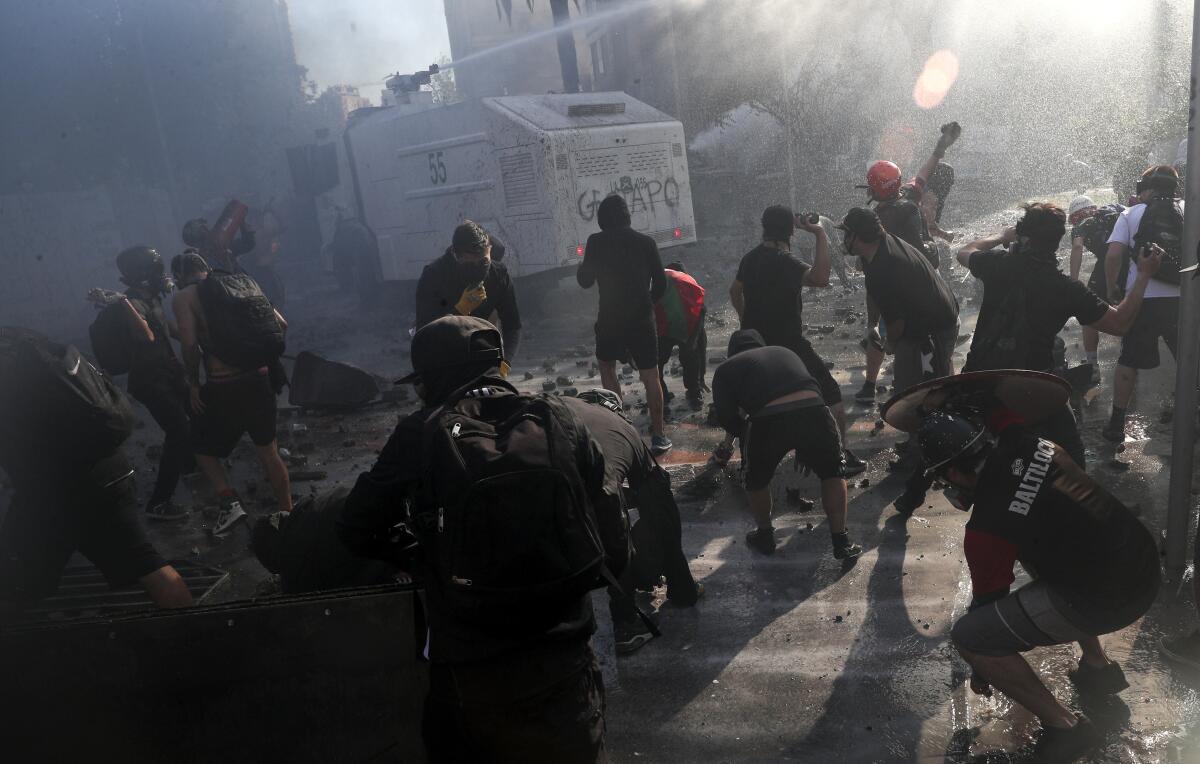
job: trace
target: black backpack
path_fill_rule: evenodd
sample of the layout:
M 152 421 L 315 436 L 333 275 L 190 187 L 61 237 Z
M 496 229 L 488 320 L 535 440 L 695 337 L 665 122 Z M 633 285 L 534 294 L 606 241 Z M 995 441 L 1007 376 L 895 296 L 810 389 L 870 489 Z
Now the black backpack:
M 1163 282 L 1176 285 L 1180 284 L 1180 274 L 1183 240 L 1184 217 L 1177 200 L 1170 198 L 1161 198 L 1148 201 L 1135 236 L 1133 257 L 1137 257 L 1144 248 L 1156 243 L 1165 252 L 1159 269 L 1153 278 Z
M 39 458 L 52 454 L 59 460 L 76 464 L 90 464 L 114 452 L 132 433 L 134 417 L 130 404 L 113 382 L 84 358 L 74 346 L 56 343 L 35 332 L 17 327 L 0 327 L 0 426 L 5 442 L 0 448 L 5 460 Z M 13 446 L 21 451 L 7 451 L 6 446 Z
M 437 586 L 450 616 L 460 621 L 504 630 L 515 614 L 563 607 L 592 590 L 613 582 L 605 564 L 605 553 L 591 499 L 579 470 L 577 451 L 587 430 L 564 404 L 552 396 L 519 394 L 508 385 L 480 381 L 459 390 L 429 416 L 423 426 L 421 459 L 422 484 L 413 507 L 413 527 L 432 571 L 428 586 Z
M 1125 211 L 1124 205 L 1118 204 L 1107 204 L 1098 208 L 1086 230 L 1084 241 L 1085 248 L 1099 257 L 1104 257 L 1107 252 L 1109 238 L 1121 213 Z
M 125 309 L 122 304 L 103 306 L 89 327 L 89 336 L 92 347 L 93 354 L 101 368 L 110 375 L 119 375 L 128 373 L 131 369 L 133 356 L 127 320 L 124 314 Z
M 271 303 L 254 279 L 247 274 L 213 270 L 199 285 L 199 296 L 204 312 L 208 336 L 206 350 L 225 363 L 241 369 L 251 369 L 270 364 L 281 356 L 285 349 L 284 333 Z

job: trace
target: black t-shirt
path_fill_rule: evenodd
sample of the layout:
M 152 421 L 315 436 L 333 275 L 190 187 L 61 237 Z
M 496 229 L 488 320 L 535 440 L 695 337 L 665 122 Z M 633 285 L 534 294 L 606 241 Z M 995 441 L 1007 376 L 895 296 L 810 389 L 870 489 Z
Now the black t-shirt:
M 585 289 L 597 283 L 599 292 L 599 306 L 597 322 L 605 327 L 620 327 L 653 321 L 653 304 L 666 292 L 667 280 L 656 243 L 651 237 L 627 227 L 597 232 L 588 237 L 583 260 L 577 272 L 577 282 Z
M 136 393 L 141 390 L 165 388 L 179 390 L 186 389 L 184 368 L 172 348 L 167 319 L 159 296 L 147 299 L 130 290 L 127 295 L 134 308 L 146 321 L 155 339 L 150 343 L 131 338 L 132 359 L 128 383 L 130 391 Z
M 622 484 L 628 479 L 632 488 L 636 488 L 657 466 L 652 454 L 642 440 L 638 430 L 624 417 L 599 405 L 572 397 L 563 397 L 562 400 L 584 424 L 593 438 L 597 441 L 604 456 L 604 487 L 606 492 L 615 496 L 619 494 Z
M 743 351 L 723 362 L 715 371 L 712 382 L 712 394 L 718 420 L 722 427 L 729 432 L 740 435 L 744 424 L 742 412 L 752 417 L 775 399 L 801 391 L 808 391 L 820 394 L 820 387 L 802 361 L 793 351 L 784 347 L 772 345 Z
M 472 286 L 469 279 L 460 274 L 457 261 L 449 248 L 443 255 L 424 267 L 416 289 L 416 324 L 419 328 L 440 317 L 455 314 L 455 306 L 468 286 Z M 521 321 L 513 282 L 504 265 L 493 261 L 484 280 L 487 297 L 470 315 L 490 321 L 492 313 L 496 313 L 506 336 L 521 329 Z
M 885 235 L 875 256 L 868 262 L 863 259 L 866 289 L 870 297 L 879 308 L 885 324 L 903 320 L 905 324 L 904 335 L 911 337 L 926 335 L 936 331 L 950 329 L 956 325 L 959 311 L 957 299 L 926 257 L 919 251 L 895 235 Z
M 800 333 L 802 325 L 802 293 L 804 278 L 810 268 L 793 254 L 764 244 L 743 255 L 735 279 L 743 284 L 745 307 L 740 328 L 758 330 L 768 344 L 784 344 L 793 336 Z
M 1083 616 L 1119 612 L 1122 606 L 1157 588 L 1159 576 L 1158 552 L 1152 535 L 1119 501 L 1097 484 L 1056 445 L 1029 434 L 1021 425 L 1005 428 L 980 474 L 971 516 L 967 524 L 964 547 L 977 603 L 1005 595 L 1014 579 L 1013 565 L 1017 560 L 1033 576 L 1046 583 Z
M 877 203 L 875 211 L 885 231 L 903 240 L 920 251 L 924 251 L 925 240 L 929 238 L 927 226 L 919 206 L 922 192 L 914 186 L 908 184 L 897 197 Z
M 1025 364 L 1014 367 L 1037 371 L 1052 370 L 1054 338 L 1072 316 L 1085 326 L 1101 319 L 1109 309 L 1107 304 L 1080 282 L 1072 280 L 1058 269 L 1057 261 L 1049 257 L 1035 256 L 1021 252 L 1010 254 L 1003 250 L 972 253 L 968 264 L 972 274 L 984 283 L 984 295 L 977 321 L 975 335 L 965 367 L 966 372 L 1000 368 L 992 359 L 991 339 L 1017 331 L 1016 348 L 1024 347 Z M 1020 320 L 1014 320 L 1013 312 L 1021 314 Z

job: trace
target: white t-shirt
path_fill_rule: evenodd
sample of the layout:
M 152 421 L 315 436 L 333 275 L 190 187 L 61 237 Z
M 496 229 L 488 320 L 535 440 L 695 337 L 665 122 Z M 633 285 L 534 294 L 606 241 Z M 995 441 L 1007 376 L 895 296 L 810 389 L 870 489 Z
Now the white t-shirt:
M 1140 203 L 1129 208 L 1120 214 L 1107 243 L 1122 243 L 1132 251 L 1136 234 L 1146 207 L 1145 203 Z M 1178 298 L 1180 294 L 1180 289 L 1178 285 L 1169 284 L 1152 278 L 1148 283 L 1145 293 L 1145 299 L 1168 297 Z M 1136 262 L 1131 262 L 1126 284 L 1127 294 L 1132 288 L 1138 272 Z M 1178 200 L 1181 212 L 1184 207 L 1183 200 Z

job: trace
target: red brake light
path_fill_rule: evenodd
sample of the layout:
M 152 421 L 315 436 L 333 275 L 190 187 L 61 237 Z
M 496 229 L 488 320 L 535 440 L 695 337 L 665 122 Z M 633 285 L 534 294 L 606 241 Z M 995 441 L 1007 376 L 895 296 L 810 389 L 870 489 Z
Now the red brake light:
M 576 248 L 576 255 L 581 257 L 584 255 L 585 249 L 583 245 L 578 245 Z
M 683 233 L 681 229 L 679 228 L 675 228 L 673 234 L 676 239 L 682 238 Z

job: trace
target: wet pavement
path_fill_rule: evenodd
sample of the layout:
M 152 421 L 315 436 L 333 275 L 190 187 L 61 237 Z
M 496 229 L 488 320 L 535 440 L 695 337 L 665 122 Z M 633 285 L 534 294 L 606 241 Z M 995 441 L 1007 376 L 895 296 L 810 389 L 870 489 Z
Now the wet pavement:
M 724 762 L 1022 761 L 1038 725 L 999 695 L 990 700 L 973 696 L 964 683 L 967 671 L 948 643 L 948 631 L 971 597 L 960 544 L 965 517 L 936 494 L 907 523 L 888 506 L 901 491 L 904 476 L 887 470 L 900 433 L 877 426 L 877 411 L 851 400 L 862 381 L 863 291 L 805 290 L 805 314 L 810 337 L 842 385 L 851 426 L 848 443 L 871 466 L 850 485 L 849 531 L 865 553 L 849 565 L 833 560 L 816 480 L 781 466 L 774 485 L 780 548 L 772 558 L 747 550 L 743 536 L 751 527 L 734 465 L 712 477 L 696 476 L 721 434 L 684 405 L 680 377 L 667 375 L 668 387 L 679 396 L 667 433 L 677 445 L 663 460 L 673 472 L 684 523 L 684 548 L 707 592 L 695 609 L 660 608 L 657 616 L 664 635 L 619 663 L 619 688 L 608 696 L 608 742 L 615 761 Z M 1193 731 L 1200 719 L 1200 679 L 1174 673 L 1158 655 L 1157 641 L 1194 627 L 1190 582 L 1167 584 L 1148 617 L 1102 642 L 1123 665 L 1131 686 L 1111 708 L 1083 708 L 1108 730 L 1106 747 L 1088 760 L 1096 762 L 1200 762 L 1200 742 Z M 1082 413 L 1090 470 L 1158 532 L 1165 522 L 1170 425 L 1158 422 L 1173 383 L 1173 363 L 1143 377 L 1131 416 L 1131 437 L 1120 454 L 1099 437 L 1109 409 L 1109 386 L 1119 341 L 1102 339 L 1103 387 Z M 294 470 L 325 471 L 325 479 L 294 483 L 294 494 L 314 493 L 367 469 L 398 417 L 413 408 L 413 402 L 389 402 L 342 414 L 285 410 L 280 419 L 281 444 L 292 454 Z M 566 281 L 543 296 L 541 319 L 529 319 L 512 379 L 525 390 L 599 385 L 591 360 L 595 294 Z M 384 313 L 358 319 L 350 297 L 315 292 L 306 309 L 293 309 L 291 347 L 318 351 L 388 377 L 407 371 L 407 324 L 402 316 Z M 181 525 L 155 527 L 155 537 L 173 555 L 231 569 L 233 582 L 222 597 L 234 599 L 272 591 L 272 581 L 247 553 L 248 531 L 240 527 L 223 539 L 210 538 L 202 511 Z M 755 244 L 750 233 L 706 239 L 683 254 L 689 270 L 709 291 L 709 375 L 737 321 L 724 297 L 741 253 Z M 234 481 L 256 515 L 271 511 L 270 491 L 246 443 L 232 460 Z M 1058 697 L 1082 710 L 1065 673 L 1076 658 L 1070 646 L 1032 652 L 1032 663 Z M 955 263 L 945 271 L 963 303 L 963 336 L 970 332 L 979 299 L 969 275 Z M 956 246 L 1012 223 L 1018 215 L 1013 208 L 962 225 Z M 638 422 L 645 424 L 640 385 L 630 375 L 626 398 Z M 1070 364 L 1080 363 L 1079 328 L 1072 323 L 1064 332 Z M 787 500 L 788 487 L 818 502 L 816 510 L 800 514 Z M 134 436 L 143 448 L 159 439 L 152 423 Z M 143 486 L 153 469 L 143 458 Z M 960 366 L 968 344 L 962 343 L 955 360 Z M 891 384 L 886 365 L 880 382 Z

